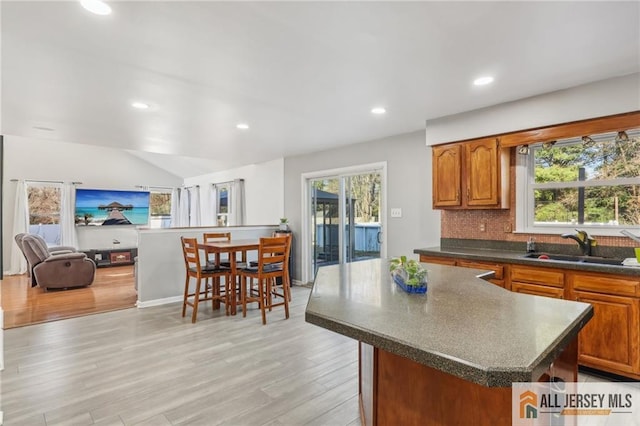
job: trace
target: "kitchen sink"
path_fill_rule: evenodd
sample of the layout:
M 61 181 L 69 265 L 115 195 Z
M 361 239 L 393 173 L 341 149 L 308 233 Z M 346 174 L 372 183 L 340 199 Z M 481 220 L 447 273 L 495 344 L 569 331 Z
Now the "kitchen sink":
M 592 256 L 567 255 L 543 253 L 528 253 L 523 257 L 542 261 L 546 260 L 550 260 L 570 262 L 575 262 L 595 264 L 616 265 L 622 265 L 623 259 Z

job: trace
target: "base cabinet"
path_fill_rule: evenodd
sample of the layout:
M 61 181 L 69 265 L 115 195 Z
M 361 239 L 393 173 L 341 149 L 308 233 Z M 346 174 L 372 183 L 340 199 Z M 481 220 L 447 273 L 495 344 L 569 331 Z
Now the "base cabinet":
M 430 256 L 420 255 L 420 262 L 438 264 L 450 266 L 456 266 L 457 260 L 452 258 L 436 257 Z
M 360 360 L 359 393 L 361 424 L 369 426 L 380 425 L 426 426 L 431 425 L 468 425 L 507 426 L 512 424 L 512 389 L 508 387 L 486 387 L 421 364 L 379 348 L 360 342 Z M 548 370 L 536 381 L 547 382 L 553 376 L 568 382 L 577 382 L 577 344 L 575 338 L 560 354 L 553 363 L 553 371 Z
M 547 286 L 527 283 L 517 282 L 511 282 L 511 291 L 519 293 L 533 295 L 548 297 L 562 299 L 564 299 L 564 293 L 563 289 Z
M 640 296 L 640 281 L 638 277 L 582 272 L 567 273 L 567 287 L 572 293 L 572 300 L 593 304 L 594 310 L 594 317 L 579 334 L 579 363 L 583 365 L 640 380 Z
M 564 282 L 565 278 L 563 272 L 547 268 L 542 268 L 518 265 L 511 265 L 510 277 L 511 290 L 518 293 L 564 299 Z
M 420 262 L 439 264 L 451 266 L 456 266 L 477 269 L 491 270 L 494 271 L 494 278 L 487 280 L 490 282 L 498 286 L 505 288 L 505 265 L 489 262 L 473 261 L 458 259 L 420 255 Z
M 456 265 L 460 267 L 491 270 L 494 271 L 494 278 L 487 280 L 490 282 L 500 287 L 505 288 L 505 278 L 504 280 L 505 272 L 504 274 L 505 267 L 504 265 L 495 263 L 487 262 L 483 262 L 464 260 L 461 259 L 457 261 Z
M 594 308 L 594 316 L 579 334 L 579 364 L 616 373 L 626 375 L 630 373 L 637 377 L 640 373 L 640 326 L 639 322 L 640 308 L 640 301 L 635 298 L 608 295 L 596 293 L 577 291 L 574 298 L 578 301 L 592 304 Z
M 571 300 L 592 304 L 594 308 L 594 317 L 579 334 L 578 345 L 578 360 L 580 365 L 631 378 L 640 381 L 640 278 L 622 275 L 577 271 L 551 267 L 540 267 L 516 264 L 496 264 L 491 262 L 447 257 L 420 255 L 421 262 L 442 264 L 480 269 L 494 270 L 496 276 L 491 282 L 518 293 Z

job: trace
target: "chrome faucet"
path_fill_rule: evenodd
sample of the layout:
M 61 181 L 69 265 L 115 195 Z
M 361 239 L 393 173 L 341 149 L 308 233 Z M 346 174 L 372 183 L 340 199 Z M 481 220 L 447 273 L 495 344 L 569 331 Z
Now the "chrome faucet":
M 575 240 L 579 245 L 581 249 L 584 256 L 592 256 L 592 247 L 596 245 L 596 240 L 589 235 L 586 231 L 576 229 L 576 233 L 570 233 L 562 234 L 561 237 L 566 239 L 567 238 Z

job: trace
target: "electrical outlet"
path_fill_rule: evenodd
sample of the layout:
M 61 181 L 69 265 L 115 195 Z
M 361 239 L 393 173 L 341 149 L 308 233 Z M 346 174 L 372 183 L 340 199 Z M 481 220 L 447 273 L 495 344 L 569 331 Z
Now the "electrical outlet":
M 401 218 L 402 216 L 402 209 L 400 208 L 391 208 L 391 217 L 394 218 Z
M 480 232 L 485 232 L 486 230 L 486 224 L 484 223 L 480 223 L 479 228 Z

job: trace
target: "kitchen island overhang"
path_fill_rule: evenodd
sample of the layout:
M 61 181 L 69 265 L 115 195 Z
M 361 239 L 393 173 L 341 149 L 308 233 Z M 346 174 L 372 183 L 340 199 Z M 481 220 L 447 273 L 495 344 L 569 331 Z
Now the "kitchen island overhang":
M 488 283 L 481 278 L 491 278 L 492 272 L 425 263 L 430 274 L 427 295 L 408 294 L 394 284 L 388 273 L 388 261 L 376 259 L 343 265 L 328 266 L 319 269 L 308 302 L 305 314 L 306 321 L 360 341 L 362 359 L 363 344 L 455 378 L 485 388 L 509 388 L 513 382 L 531 382 L 539 380 L 554 362 L 565 352 L 576 359 L 577 334 L 593 315 L 593 308 L 589 304 L 514 293 Z M 568 360 L 575 365 L 569 368 L 577 372 L 577 361 Z

